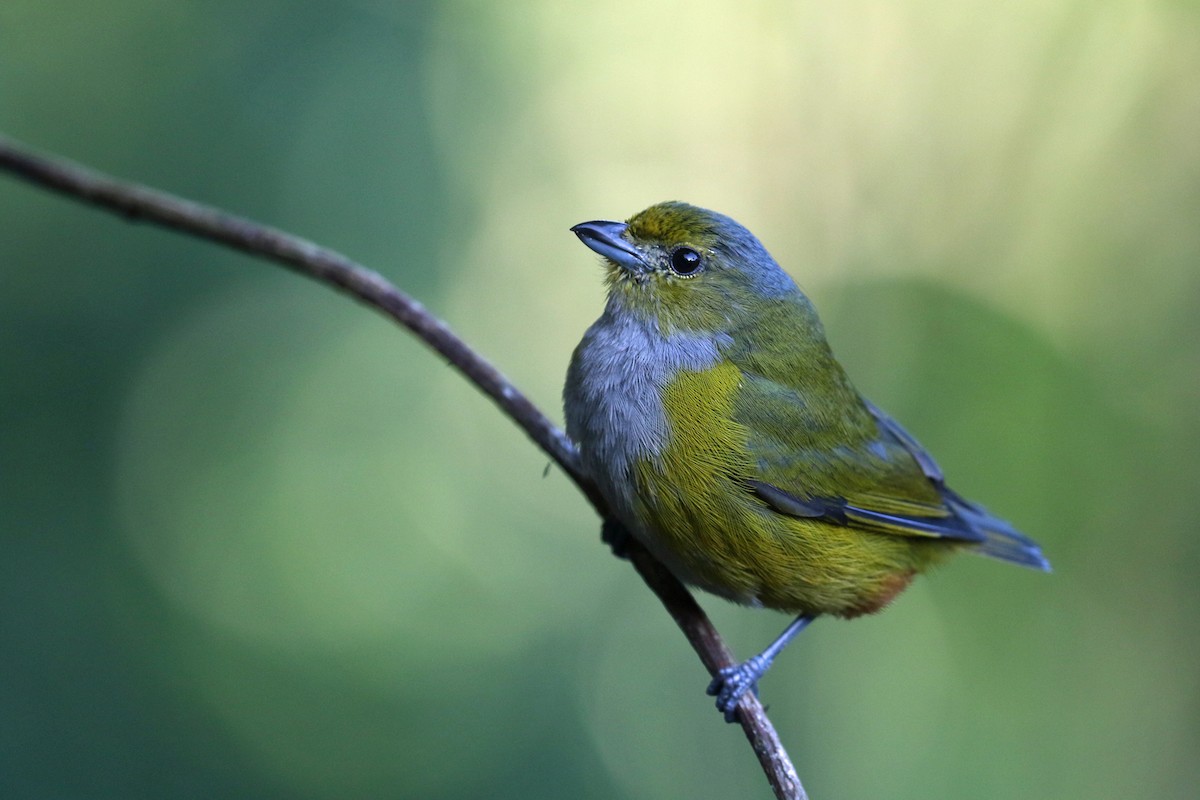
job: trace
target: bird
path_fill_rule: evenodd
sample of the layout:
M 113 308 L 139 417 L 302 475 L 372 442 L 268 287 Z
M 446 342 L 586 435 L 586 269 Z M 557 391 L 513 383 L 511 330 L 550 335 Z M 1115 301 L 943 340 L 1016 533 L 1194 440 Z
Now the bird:
M 937 462 L 898 422 L 859 393 L 832 352 L 812 302 L 749 230 L 728 216 L 674 200 L 651 206 L 623 222 L 602 220 L 579 223 L 570 230 L 603 260 L 607 298 L 602 315 L 588 328 L 572 355 L 562 393 L 567 433 L 577 445 L 583 469 L 612 510 L 606 531 L 616 530 L 637 540 L 683 582 L 739 604 L 788 612 L 796 617 L 766 649 L 744 662 L 719 670 L 707 688 L 727 722 L 788 643 L 818 616 L 852 618 L 882 610 L 921 573 L 958 551 L 970 551 L 1045 572 L 1051 568 L 1036 542 L 949 487 Z

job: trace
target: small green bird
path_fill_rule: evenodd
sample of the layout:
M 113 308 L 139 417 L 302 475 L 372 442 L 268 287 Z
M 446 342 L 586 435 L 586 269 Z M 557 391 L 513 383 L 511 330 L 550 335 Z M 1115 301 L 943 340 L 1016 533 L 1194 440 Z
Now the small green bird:
M 822 613 L 848 618 L 881 610 L 920 573 L 955 551 L 969 550 L 1041 570 L 1050 569 L 1037 544 L 948 487 L 936 462 L 898 423 L 859 394 L 831 352 L 813 305 L 749 231 L 729 217 L 679 202 L 651 206 L 626 222 L 588 221 L 570 229 L 605 260 L 608 301 L 602 316 L 590 327 L 574 352 L 563 391 L 567 431 L 579 446 L 583 464 L 622 526 L 684 581 L 738 603 L 799 614 L 779 638 L 758 656 L 720 672 L 707 689 L 729 722 L 744 692 L 751 690 L 789 640 Z

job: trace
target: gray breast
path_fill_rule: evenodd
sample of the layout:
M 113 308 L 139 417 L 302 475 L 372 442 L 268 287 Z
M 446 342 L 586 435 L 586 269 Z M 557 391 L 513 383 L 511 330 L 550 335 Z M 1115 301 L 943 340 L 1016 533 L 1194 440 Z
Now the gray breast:
M 669 429 L 660 398 L 663 386 L 680 370 L 699 371 L 713 366 L 719 358 L 719 348 L 729 342 L 728 335 L 679 332 L 663 335 L 654 320 L 641 320 L 610 302 L 603 315 L 587 330 L 572 359 L 564 389 L 564 407 L 568 434 L 579 444 L 584 465 L 621 518 L 628 519 L 632 501 L 630 471 L 635 460 L 658 457 L 668 443 Z

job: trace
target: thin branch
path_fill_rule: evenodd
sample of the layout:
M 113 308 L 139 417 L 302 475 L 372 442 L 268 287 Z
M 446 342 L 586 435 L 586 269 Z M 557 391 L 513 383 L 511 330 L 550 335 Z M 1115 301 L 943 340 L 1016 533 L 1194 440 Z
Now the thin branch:
M 138 221 L 146 221 L 265 258 L 339 290 L 403 326 L 444 357 L 486 395 L 562 468 L 604 519 L 610 512 L 592 482 L 582 473 L 575 444 L 493 366 L 414 299 L 392 285 L 380 275 L 335 252 L 298 237 L 210 207 L 133 183 L 126 183 L 64 159 L 42 156 L 0 135 L 0 168 L 29 182 Z M 711 674 L 735 662 L 724 641 L 687 589 L 643 548 L 631 540 L 628 554 L 639 574 L 660 599 Z M 739 706 L 739 720 L 778 799 L 805 800 L 806 796 L 795 770 L 775 730 L 753 693 L 746 693 Z

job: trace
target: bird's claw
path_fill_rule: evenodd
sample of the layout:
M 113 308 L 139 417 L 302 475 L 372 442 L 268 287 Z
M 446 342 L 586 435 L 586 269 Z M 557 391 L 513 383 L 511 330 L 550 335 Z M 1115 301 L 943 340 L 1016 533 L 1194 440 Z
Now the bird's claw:
M 740 664 L 720 669 L 706 689 L 706 694 L 716 697 L 715 707 L 721 711 L 727 723 L 735 722 L 735 713 L 741 698 L 749 691 L 758 694 L 757 681 L 765 671 L 767 664 L 761 663 L 762 659 L 757 656 Z
M 613 519 L 609 518 L 602 521 L 601 540 L 611 548 L 613 555 L 621 559 L 628 560 L 631 536 L 627 528 L 622 524 Z

